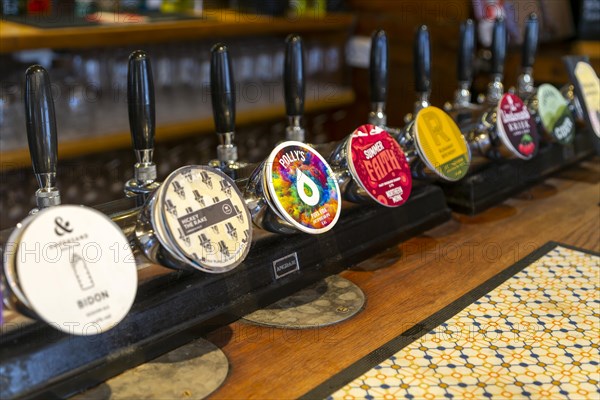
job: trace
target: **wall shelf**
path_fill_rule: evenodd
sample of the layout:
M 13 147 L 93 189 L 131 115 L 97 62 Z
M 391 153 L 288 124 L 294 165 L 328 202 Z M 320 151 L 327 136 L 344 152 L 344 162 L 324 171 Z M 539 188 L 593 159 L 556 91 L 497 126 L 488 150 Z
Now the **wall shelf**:
M 111 150 L 131 147 L 130 132 L 119 132 L 106 135 L 93 136 L 60 142 L 58 156 L 62 159 Z M 165 125 L 158 125 L 156 133 L 156 141 L 166 141 L 201 134 L 208 134 L 214 131 L 214 123 L 211 117 L 201 119 Z M 280 119 L 285 122 L 285 107 L 282 103 L 260 109 L 246 110 L 237 112 L 236 125 L 239 127 L 267 121 Z M 325 98 L 314 100 L 307 100 L 305 109 L 307 114 L 346 106 L 353 103 L 355 98 L 353 90 L 349 88 L 338 89 L 334 94 Z M 22 168 L 31 165 L 29 151 L 25 148 L 0 153 L 0 171 Z
M 128 23 L 97 26 L 42 29 L 3 20 L 0 23 L 0 53 L 8 53 L 22 50 L 46 48 L 59 49 L 87 48 L 102 46 L 119 46 L 142 43 L 161 43 L 181 40 L 256 35 L 268 35 L 296 33 L 305 34 L 323 32 L 341 32 L 352 29 L 356 18 L 350 14 L 339 13 L 329 14 L 321 18 L 299 17 L 276 17 L 242 13 L 226 9 L 206 10 L 204 19 L 198 19 L 144 23 Z

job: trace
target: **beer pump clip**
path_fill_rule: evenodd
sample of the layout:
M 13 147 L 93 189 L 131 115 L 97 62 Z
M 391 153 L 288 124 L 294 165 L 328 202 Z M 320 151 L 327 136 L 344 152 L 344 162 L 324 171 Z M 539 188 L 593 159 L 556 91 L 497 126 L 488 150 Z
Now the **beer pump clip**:
M 3 292 L 7 304 L 20 313 L 46 322 L 58 330 L 75 335 L 93 335 L 109 330 L 124 318 L 134 302 L 137 289 L 137 269 L 129 242 L 121 230 L 109 217 L 94 209 L 78 205 L 61 205 L 59 191 L 56 187 L 57 163 L 57 135 L 55 114 L 49 75 L 43 67 L 35 65 L 28 68 L 25 75 L 25 102 L 27 135 L 33 168 L 39 187 L 35 195 L 37 208 L 14 228 L 7 241 L 3 254 Z M 114 249 L 119 253 L 116 259 Z

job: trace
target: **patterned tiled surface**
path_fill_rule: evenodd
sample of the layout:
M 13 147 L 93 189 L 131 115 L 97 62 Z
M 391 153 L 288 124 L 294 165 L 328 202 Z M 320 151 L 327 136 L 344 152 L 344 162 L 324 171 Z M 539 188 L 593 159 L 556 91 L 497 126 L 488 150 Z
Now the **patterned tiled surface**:
M 331 399 L 520 399 L 525 398 L 548 399 L 600 399 L 600 291 L 600 258 L 562 247 L 556 248 L 433 330 L 330 396 Z

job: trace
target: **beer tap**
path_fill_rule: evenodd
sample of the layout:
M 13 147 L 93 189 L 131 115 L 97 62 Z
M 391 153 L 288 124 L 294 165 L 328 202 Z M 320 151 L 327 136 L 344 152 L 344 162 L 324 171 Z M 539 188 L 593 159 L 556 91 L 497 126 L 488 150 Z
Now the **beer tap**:
M 385 107 L 387 87 L 388 59 L 387 36 L 383 30 L 378 30 L 372 34 L 370 76 L 371 102 L 371 111 L 368 119 L 369 123 L 361 126 L 339 143 L 329 158 L 329 162 L 338 177 L 338 183 L 344 199 L 360 203 L 366 202 L 379 204 L 388 207 L 396 207 L 405 203 L 409 198 L 412 188 L 412 179 L 411 170 L 401 146 L 390 134 L 386 125 Z
M 237 177 L 239 169 L 247 165 L 238 161 L 238 156 L 237 147 L 234 142 L 235 136 L 235 92 L 233 72 L 231 65 L 228 49 L 226 45 L 219 43 L 212 47 L 211 52 L 211 70 L 210 74 L 211 96 L 212 105 L 215 127 L 219 140 L 219 144 L 217 147 L 217 159 L 210 162 L 210 166 L 219 169 L 234 179 Z
M 457 62 L 457 73 L 458 87 L 455 93 L 453 101 L 445 103 L 444 108 L 458 124 L 469 120 L 484 108 L 479 104 L 475 104 L 471 102 L 471 93 L 470 89 L 473 81 L 473 63 L 475 48 L 475 26 L 473 20 L 469 19 L 460 24 L 459 43 Z
M 241 165 L 237 160 L 237 149 L 233 143 L 235 111 L 233 84 L 227 48 L 223 45 L 217 45 L 212 48 L 211 78 L 212 98 L 216 129 L 219 136 L 218 159 L 211 162 L 214 167 L 195 165 L 184 166 L 172 172 L 159 187 L 147 196 L 138 216 L 135 233 L 140 248 L 149 260 L 174 269 L 197 270 L 209 273 L 224 273 L 240 265 L 248 254 L 252 239 L 251 217 L 241 193 L 233 179 Z
M 305 62 L 302 39 L 300 36 L 291 34 L 285 40 L 286 48 L 284 66 L 284 92 L 286 112 L 288 119 L 288 125 L 286 128 L 286 139 L 302 142 L 305 142 L 305 130 L 302 126 L 301 121 L 304 112 L 305 92 L 305 77 L 304 73 L 305 67 Z
M 414 113 L 406 116 L 407 125 L 393 134 L 404 150 L 414 176 L 420 178 L 434 178 L 449 181 L 457 181 L 466 175 L 470 164 L 471 155 L 464 137 L 455 123 L 445 111 L 430 105 L 429 97 L 431 90 L 431 64 L 429 32 L 426 26 L 422 25 L 417 30 L 415 37 L 413 58 L 417 99 L 414 106 Z
M 503 79 L 506 55 L 507 43 L 507 32 L 504 18 L 501 17 L 496 19 L 493 28 L 492 46 L 491 55 L 491 71 L 490 69 L 491 80 L 488 85 L 488 89 L 486 99 L 487 104 L 495 106 L 499 103 L 504 93 Z
M 474 156 L 485 158 L 511 158 L 530 159 L 537 153 L 539 138 L 535 124 L 525 104 L 517 95 L 510 93 L 504 94 L 503 83 L 502 84 L 506 49 L 507 34 L 504 20 L 500 18 L 495 21 L 493 29 L 491 69 L 491 81 L 489 85 L 484 107 L 480 113 L 473 119 L 460 124 Z
M 539 33 L 539 25 L 537 15 L 531 12 L 525 24 L 525 33 L 522 48 L 521 69 L 521 73 L 518 78 L 517 95 L 525 101 L 536 94 L 533 75 L 533 67 L 537 50 Z
M 563 145 L 570 145 L 574 139 L 575 131 L 575 121 L 567 101 L 556 87 L 547 83 L 540 85 L 537 89 L 534 85 L 533 68 L 539 33 L 539 26 L 536 14 L 532 12 L 526 22 L 524 39 L 522 49 L 522 72 L 518 79 L 517 92 L 527 106 L 536 124 L 537 129 L 542 135 L 542 139 L 547 142 L 557 142 Z
M 138 50 L 129 55 L 127 85 L 127 95 L 129 120 L 132 142 L 137 162 L 134 167 L 134 177 L 125 183 L 125 192 L 129 197 L 141 194 L 146 195 L 157 188 L 160 184 L 156 182 L 157 174 L 157 169 L 153 159 L 155 128 L 155 99 L 151 65 L 150 60 L 144 51 Z
M 378 30 L 373 33 L 371 42 L 369 75 L 370 81 L 370 89 L 371 111 L 368 117 L 368 123 L 383 128 L 387 126 L 386 105 L 387 98 L 388 76 L 389 63 L 388 54 L 388 45 L 387 36 L 384 30 Z
M 422 24 L 417 30 L 413 47 L 413 58 L 415 85 L 415 90 L 417 94 L 417 100 L 414 106 L 414 117 L 423 109 L 430 106 L 429 98 L 431 91 L 431 51 L 428 27 Z
M 25 85 L 25 111 L 27 136 L 31 157 L 33 169 L 39 188 L 35 194 L 37 209 L 32 210 L 32 214 L 45 208 L 61 204 L 60 192 L 56 186 L 57 166 L 57 133 L 55 113 L 50 84 L 50 79 L 46 70 L 37 64 L 27 69 Z
M 459 86 L 455 94 L 454 105 L 454 109 L 467 109 L 472 106 L 470 89 L 472 84 L 473 76 L 473 62 L 475 47 L 475 26 L 473 20 L 469 19 L 460 25 L 460 32 L 459 49 L 457 61 L 457 75 Z
M 312 146 L 305 143 L 305 131 L 301 124 L 301 120 L 304 109 L 305 87 L 303 44 L 299 35 L 289 35 L 286 39 L 286 51 L 284 65 L 284 96 L 289 125 L 286 129 L 286 140 L 278 144 L 269 155 L 251 174 L 246 187 L 245 198 L 254 223 L 260 228 L 274 233 L 287 234 L 302 232 L 313 234 L 321 234 L 333 228 L 338 221 L 341 210 L 341 200 L 340 191 L 334 172 L 323 156 Z
M 94 209 L 78 205 L 62 205 L 56 183 L 57 147 L 57 129 L 49 75 L 43 67 L 35 65 L 28 68 L 25 75 L 25 101 L 26 123 L 29 146 L 34 172 L 40 186 L 35 195 L 38 208 L 16 226 L 10 234 L 3 252 L 3 284 L 8 290 L 4 294 L 7 305 L 25 315 L 45 321 L 61 331 L 77 335 L 87 335 L 101 333 L 110 329 L 120 322 L 126 315 L 134 301 L 137 289 L 137 270 L 129 243 L 122 231 L 109 217 Z M 49 260 L 36 250 L 28 256 L 22 257 L 21 247 L 34 242 L 42 249 L 55 248 L 61 256 Z M 92 268 L 81 252 L 91 244 L 100 250 Z M 116 260 L 108 249 L 118 248 L 123 256 Z M 60 296 L 56 292 L 56 282 L 60 282 Z M 90 331 L 85 327 L 91 324 L 96 328 Z M 101 292 L 103 297 L 96 297 Z

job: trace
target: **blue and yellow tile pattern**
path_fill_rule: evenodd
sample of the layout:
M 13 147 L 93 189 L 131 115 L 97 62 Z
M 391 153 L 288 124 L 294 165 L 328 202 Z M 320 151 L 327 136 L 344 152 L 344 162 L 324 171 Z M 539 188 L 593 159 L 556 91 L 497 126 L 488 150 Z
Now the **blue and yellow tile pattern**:
M 331 399 L 516 399 L 528 398 L 545 399 L 600 399 L 600 291 L 600 257 L 558 246 L 470 305 L 451 318 L 372 369 L 331 395 Z

